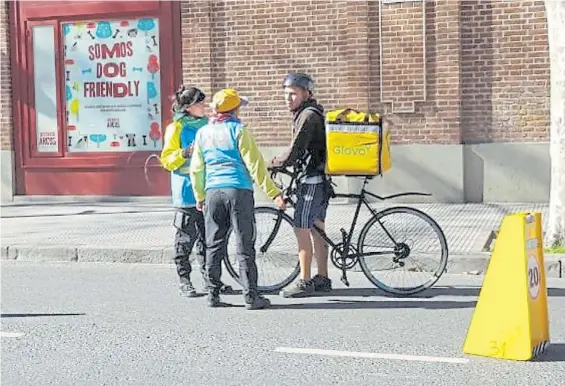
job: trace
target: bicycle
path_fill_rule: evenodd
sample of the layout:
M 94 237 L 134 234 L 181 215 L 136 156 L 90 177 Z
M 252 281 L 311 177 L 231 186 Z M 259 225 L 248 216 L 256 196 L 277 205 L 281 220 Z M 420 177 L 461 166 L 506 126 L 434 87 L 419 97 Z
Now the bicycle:
M 372 176 L 363 176 L 364 180 L 360 193 L 356 194 L 333 193 L 332 198 L 352 198 L 357 200 L 356 207 L 349 231 L 340 227 L 341 241 L 335 242 L 329 238 L 325 231 L 314 225 L 314 230 L 321 235 L 328 245 L 331 262 L 338 269 L 342 271 L 341 280 L 344 285 L 350 286 L 347 276 L 347 271 L 353 269 L 358 262 L 367 279 L 378 288 L 390 294 L 407 296 L 415 294 L 432 287 L 446 270 L 448 255 L 448 245 L 443 231 L 434 219 L 420 210 L 405 206 L 394 206 L 378 211 L 371 207 L 368 197 L 371 197 L 382 201 L 403 196 L 417 195 L 430 196 L 430 194 L 415 192 L 406 192 L 383 197 L 367 191 L 366 187 Z M 398 242 L 383 224 L 383 219 L 394 214 L 403 214 L 413 216 L 425 222 L 434 231 L 436 240 L 441 246 L 440 260 L 436 269 L 431 271 L 433 276 L 423 284 L 403 289 L 387 285 L 373 275 L 369 268 L 366 257 L 392 255 L 392 266 L 403 268 L 407 266 L 411 255 L 411 247 L 405 242 Z M 283 224 L 292 227 L 293 222 L 291 218 L 285 211 L 269 206 L 256 206 L 255 211 L 256 220 L 266 215 L 273 217 L 274 227 L 263 244 L 257 246 L 258 257 L 265 255 L 275 240 Z M 388 250 L 379 250 L 375 252 L 366 252 L 365 240 L 371 228 L 375 224 L 379 225 L 393 244 Z M 290 177 L 290 182 L 285 189 L 282 183 L 278 184 L 290 204 L 294 207 L 300 172 L 295 170 L 291 171 L 283 168 L 272 168 L 270 173 L 274 181 L 277 174 L 282 174 Z M 259 285 L 259 292 L 272 292 L 279 291 L 294 281 L 300 272 L 297 253 L 297 249 L 290 250 L 290 256 L 294 256 L 295 263 L 294 268 L 283 280 L 267 285 Z M 363 204 L 369 209 L 371 216 L 361 229 L 356 246 L 351 242 L 359 218 L 360 210 Z M 239 277 L 230 259 L 226 257 L 224 261 L 227 270 L 234 279 L 239 282 Z M 410 271 L 431 272 L 423 270 L 414 260 L 410 267 Z M 289 248 L 285 244 L 277 253 L 287 253 Z

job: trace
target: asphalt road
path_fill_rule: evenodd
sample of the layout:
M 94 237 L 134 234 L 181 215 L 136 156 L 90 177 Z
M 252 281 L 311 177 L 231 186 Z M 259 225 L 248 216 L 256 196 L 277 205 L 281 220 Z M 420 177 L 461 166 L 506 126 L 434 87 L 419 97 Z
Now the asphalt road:
M 565 280 L 549 280 L 550 325 L 552 345 L 538 361 L 518 362 L 463 355 L 462 347 L 482 278 L 446 275 L 434 289 L 415 298 L 403 299 L 387 297 L 370 286 L 362 274 L 350 274 L 352 289 L 344 289 L 337 276 L 334 280 L 335 291 L 327 296 L 308 299 L 287 299 L 274 295 L 270 297 L 274 305 L 271 310 L 246 311 L 241 295 L 225 296 L 235 307 L 210 309 L 205 306 L 205 298 L 185 299 L 178 296 L 175 269 L 170 265 L 59 263 L 44 264 L 2 261 L 1 266 L 2 314 L 1 361 L 1 385 L 381 385 L 479 385 L 484 386 L 563 385 L 565 367 Z M 339 356 L 328 356 L 325 350 L 339 350 Z M 313 349 L 315 353 L 303 353 L 298 349 Z M 385 357 L 396 353 L 401 357 Z

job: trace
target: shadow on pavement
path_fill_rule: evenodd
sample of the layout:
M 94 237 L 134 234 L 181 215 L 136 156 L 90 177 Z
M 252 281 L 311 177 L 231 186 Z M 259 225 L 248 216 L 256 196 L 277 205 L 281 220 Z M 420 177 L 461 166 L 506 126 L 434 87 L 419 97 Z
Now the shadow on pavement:
M 460 302 L 454 301 L 400 301 L 367 301 L 345 300 L 332 299 L 327 302 L 321 303 L 278 304 L 273 304 L 271 309 L 404 309 L 416 308 L 423 309 L 445 309 L 472 308 L 476 306 L 476 301 L 464 301 Z
M 547 347 L 545 352 L 540 355 L 539 357 L 534 359 L 533 362 L 565 362 L 565 343 L 552 343 Z
M 34 314 L 24 313 L 20 314 L 6 313 L 2 313 L 0 316 L 2 318 L 13 318 L 34 317 L 41 317 L 62 316 L 80 316 L 87 315 L 84 313 L 64 313 L 44 314 L 38 313 Z
M 452 296 L 474 296 L 478 297 L 481 287 L 438 287 L 436 288 L 432 288 L 412 296 L 414 297 L 425 298 L 429 298 L 437 296 L 443 296 L 447 295 Z M 548 288 L 548 296 L 553 297 L 565 297 L 565 288 Z
M 343 288 L 335 289 L 330 292 L 317 294 L 313 297 L 328 297 L 339 296 L 362 297 L 371 297 L 376 296 L 388 298 L 397 298 L 401 299 L 418 298 L 433 298 L 439 296 L 467 296 L 478 297 L 480 291 L 480 287 L 438 287 L 429 289 L 413 295 L 404 296 L 389 294 L 375 287 L 376 288 Z M 553 297 L 565 297 L 565 288 L 548 288 L 548 296 Z
M 92 215 L 115 215 L 117 216 L 125 214 L 153 213 L 166 213 L 173 212 L 170 210 L 154 210 L 149 209 L 145 210 L 125 210 L 110 212 L 101 212 L 93 210 L 86 210 L 78 212 L 68 213 L 57 213 L 35 214 L 24 214 L 4 215 L 1 217 L 7 219 L 22 218 L 33 218 L 56 217 L 67 217 L 71 216 Z

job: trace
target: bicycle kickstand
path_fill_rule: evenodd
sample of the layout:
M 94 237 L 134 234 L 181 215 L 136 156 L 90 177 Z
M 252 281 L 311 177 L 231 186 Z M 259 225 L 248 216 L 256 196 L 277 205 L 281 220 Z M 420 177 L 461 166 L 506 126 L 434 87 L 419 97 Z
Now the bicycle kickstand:
M 341 254 L 342 260 L 342 268 L 341 266 L 342 271 L 341 282 L 347 287 L 351 286 L 347 278 L 346 271 L 347 270 L 346 265 L 346 257 L 347 255 L 346 246 L 348 246 L 347 238 L 347 234 L 345 230 L 342 227 L 340 230 L 342 234 L 343 246 L 344 246 Z
M 345 271 L 345 269 L 343 269 L 341 280 L 342 283 L 347 287 L 351 286 L 350 285 L 350 284 L 347 278 Z

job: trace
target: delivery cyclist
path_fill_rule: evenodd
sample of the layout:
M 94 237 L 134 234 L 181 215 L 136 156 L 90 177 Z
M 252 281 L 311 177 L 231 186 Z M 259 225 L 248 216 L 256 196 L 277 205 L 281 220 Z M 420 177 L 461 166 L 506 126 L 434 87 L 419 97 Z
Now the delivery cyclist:
M 293 140 L 286 152 L 272 160 L 270 166 L 275 168 L 292 166 L 297 167 L 305 166 L 303 179 L 298 183 L 297 192 L 297 200 L 294 213 L 294 224 L 299 250 L 300 278 L 293 286 L 282 291 L 282 295 L 286 297 L 301 297 L 308 296 L 316 291 L 325 292 L 332 290 L 331 281 L 328 277 L 328 248 L 324 239 L 315 231 L 311 231 L 314 224 L 323 229 L 330 197 L 333 193 L 331 182 L 325 175 L 326 150 L 324 110 L 313 97 L 314 82 L 308 75 L 300 73 L 290 73 L 283 82 L 285 99 L 289 109 L 293 114 Z M 313 250 L 316 258 L 318 274 L 311 278 L 311 266 Z
M 172 202 L 175 209 L 175 216 L 174 223 L 176 230 L 174 241 L 174 259 L 180 283 L 180 292 L 182 296 L 193 297 L 197 295 L 190 278 L 192 269 L 189 256 L 197 242 L 197 251 L 196 255 L 204 283 L 206 283 L 205 256 L 204 220 L 201 212 L 196 210 L 196 201 L 193 194 L 189 173 L 189 159 L 192 153 L 192 144 L 198 130 L 208 122 L 208 118 L 204 115 L 205 105 L 205 94 L 197 88 L 181 85 L 175 94 L 172 108 L 173 114 L 173 122 L 166 128 L 163 148 L 160 159 L 163 167 L 171 172 L 171 180 Z M 222 292 L 232 292 L 232 287 L 222 285 Z
M 222 306 L 219 295 L 222 284 L 220 280 L 222 257 L 222 251 L 226 248 L 229 229 L 233 229 L 237 247 L 237 254 L 246 309 L 262 309 L 270 306 L 270 301 L 260 295 L 257 290 L 257 273 L 255 244 L 256 230 L 254 211 L 253 180 L 272 199 L 278 207 L 284 210 L 286 206 L 282 194 L 270 177 L 264 160 L 250 132 L 238 117 L 240 105 L 247 105 L 247 100 L 240 97 L 235 89 L 222 89 L 214 95 L 211 105 L 215 112 L 208 125 L 204 126 L 197 134 L 191 162 L 190 173 L 198 208 L 204 212 L 206 235 L 206 266 L 209 282 L 208 304 L 212 307 Z

